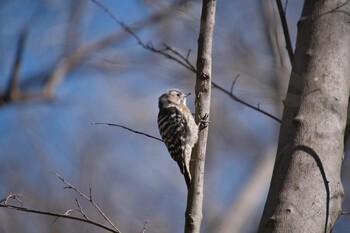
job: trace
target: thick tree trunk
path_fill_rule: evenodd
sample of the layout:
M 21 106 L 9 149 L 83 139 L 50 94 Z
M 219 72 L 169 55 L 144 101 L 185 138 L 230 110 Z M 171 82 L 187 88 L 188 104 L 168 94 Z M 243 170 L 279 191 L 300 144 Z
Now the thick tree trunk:
M 347 117 L 347 110 L 349 94 L 350 77 L 350 5 L 349 1 L 331 0 L 306 0 L 298 27 L 298 36 L 291 77 L 284 109 L 277 154 L 269 193 L 258 232 L 310 232 L 314 233 L 331 231 L 340 212 L 343 194 L 343 189 L 340 178 L 341 163 L 343 159 L 343 144 L 344 130 Z

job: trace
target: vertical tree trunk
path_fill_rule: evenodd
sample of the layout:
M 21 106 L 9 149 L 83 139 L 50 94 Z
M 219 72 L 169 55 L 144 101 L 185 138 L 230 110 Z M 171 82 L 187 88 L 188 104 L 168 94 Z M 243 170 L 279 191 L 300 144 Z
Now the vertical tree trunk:
M 202 117 L 206 115 L 208 116 L 207 120 L 209 120 L 210 107 L 211 87 L 212 47 L 212 40 L 215 22 L 216 0 L 203 0 L 201 17 L 200 30 L 198 41 L 197 63 L 196 96 L 195 107 L 196 105 L 195 116 L 196 122 L 199 123 Z M 204 170 L 208 130 L 208 126 L 200 131 L 198 141 L 194 148 L 192 155 L 191 167 L 192 181 L 188 194 L 186 213 L 185 233 L 199 233 L 202 220 L 203 187 L 204 179 Z
M 350 5 L 349 1 L 331 0 L 306 0 L 304 6 L 301 18 L 298 24 L 298 36 L 291 77 L 284 109 L 277 154 L 269 193 L 258 232 L 330 232 L 340 212 L 343 194 L 343 189 L 340 178 L 341 163 L 343 159 L 343 141 L 346 119 L 349 93 L 350 75 Z

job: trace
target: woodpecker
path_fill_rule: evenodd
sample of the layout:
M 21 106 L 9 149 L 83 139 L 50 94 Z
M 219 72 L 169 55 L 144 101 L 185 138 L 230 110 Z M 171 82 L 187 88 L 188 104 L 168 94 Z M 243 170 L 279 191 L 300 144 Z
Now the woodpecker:
M 190 162 L 192 149 L 198 139 L 198 127 L 190 111 L 186 105 L 186 99 L 191 93 L 185 94 L 177 89 L 170 89 L 159 97 L 159 103 L 158 126 L 160 134 L 171 156 L 177 163 L 182 174 L 184 175 L 187 187 L 188 189 L 191 183 Z

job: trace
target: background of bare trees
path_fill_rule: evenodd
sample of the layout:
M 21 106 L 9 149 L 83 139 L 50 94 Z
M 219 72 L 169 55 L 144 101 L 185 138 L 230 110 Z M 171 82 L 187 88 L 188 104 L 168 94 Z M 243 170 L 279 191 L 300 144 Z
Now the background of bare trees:
M 90 122 L 108 122 L 120 124 L 158 136 L 156 121 L 158 96 L 167 89 L 174 87 L 194 92 L 195 75 L 177 63 L 141 47 L 136 40 L 91 1 L 85 0 L 4 0 L 0 4 L 0 91 L 2 95 L 0 113 L 0 197 L 5 197 L 10 193 L 23 193 L 29 200 L 23 199 L 23 206 L 64 213 L 75 205 L 75 192 L 62 189 L 63 185 L 50 171 L 57 172 L 88 194 L 90 184 L 96 201 L 123 232 L 140 232 L 146 220 L 150 221 L 147 225 L 147 232 L 181 232 L 184 224 L 184 213 L 186 206 L 186 187 L 176 165 L 168 156 L 165 146 L 160 142 L 116 128 L 98 125 L 90 125 Z M 212 112 L 207 153 L 202 232 L 255 232 L 258 226 L 271 174 L 279 127 L 279 122 L 236 102 L 217 88 L 212 88 Z M 240 75 L 233 88 L 233 93 L 252 105 L 258 106 L 279 118 L 288 82 L 290 67 L 287 53 L 284 48 L 284 39 L 274 1 L 242 1 L 218 1 L 213 56 L 213 81 L 230 91 L 236 76 Z M 138 0 L 122 1 L 111 1 L 103 0 L 104 4 L 123 22 L 136 32 L 143 42 L 161 49 L 165 43 L 185 55 L 191 49 L 189 60 L 195 65 L 201 1 L 190 1 L 182 5 L 177 1 Z M 54 222 L 52 218 L 0 209 L 0 232 L 78 232 L 102 232 L 92 226 L 60 219 Z M 287 8 L 287 16 L 293 46 L 295 42 L 296 24 L 300 16 L 302 1 L 289 1 Z M 345 194 L 349 193 L 350 161 L 346 156 L 343 165 L 343 179 Z M 342 216 L 332 232 L 343 232 L 350 227 L 350 217 Z M 87 205 L 82 203 L 84 209 L 94 217 L 101 218 Z M 345 198 L 344 211 L 350 209 L 350 202 Z M 20 34 L 23 38 L 22 50 L 18 51 Z M 194 110 L 193 97 L 189 107 Z M 13 69 L 16 58 L 18 70 Z M 11 92 L 10 83 L 15 87 Z

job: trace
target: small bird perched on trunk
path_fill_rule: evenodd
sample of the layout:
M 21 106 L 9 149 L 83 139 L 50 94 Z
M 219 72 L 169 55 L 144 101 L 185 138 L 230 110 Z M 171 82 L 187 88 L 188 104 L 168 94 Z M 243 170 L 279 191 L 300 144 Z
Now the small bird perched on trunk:
M 190 186 L 191 181 L 190 164 L 192 149 L 198 139 L 198 127 L 190 111 L 186 105 L 186 99 L 191 93 L 185 94 L 177 89 L 170 89 L 159 97 L 159 103 L 158 126 L 161 136 L 172 158 L 177 162 L 181 172 L 184 176 L 188 189 Z

